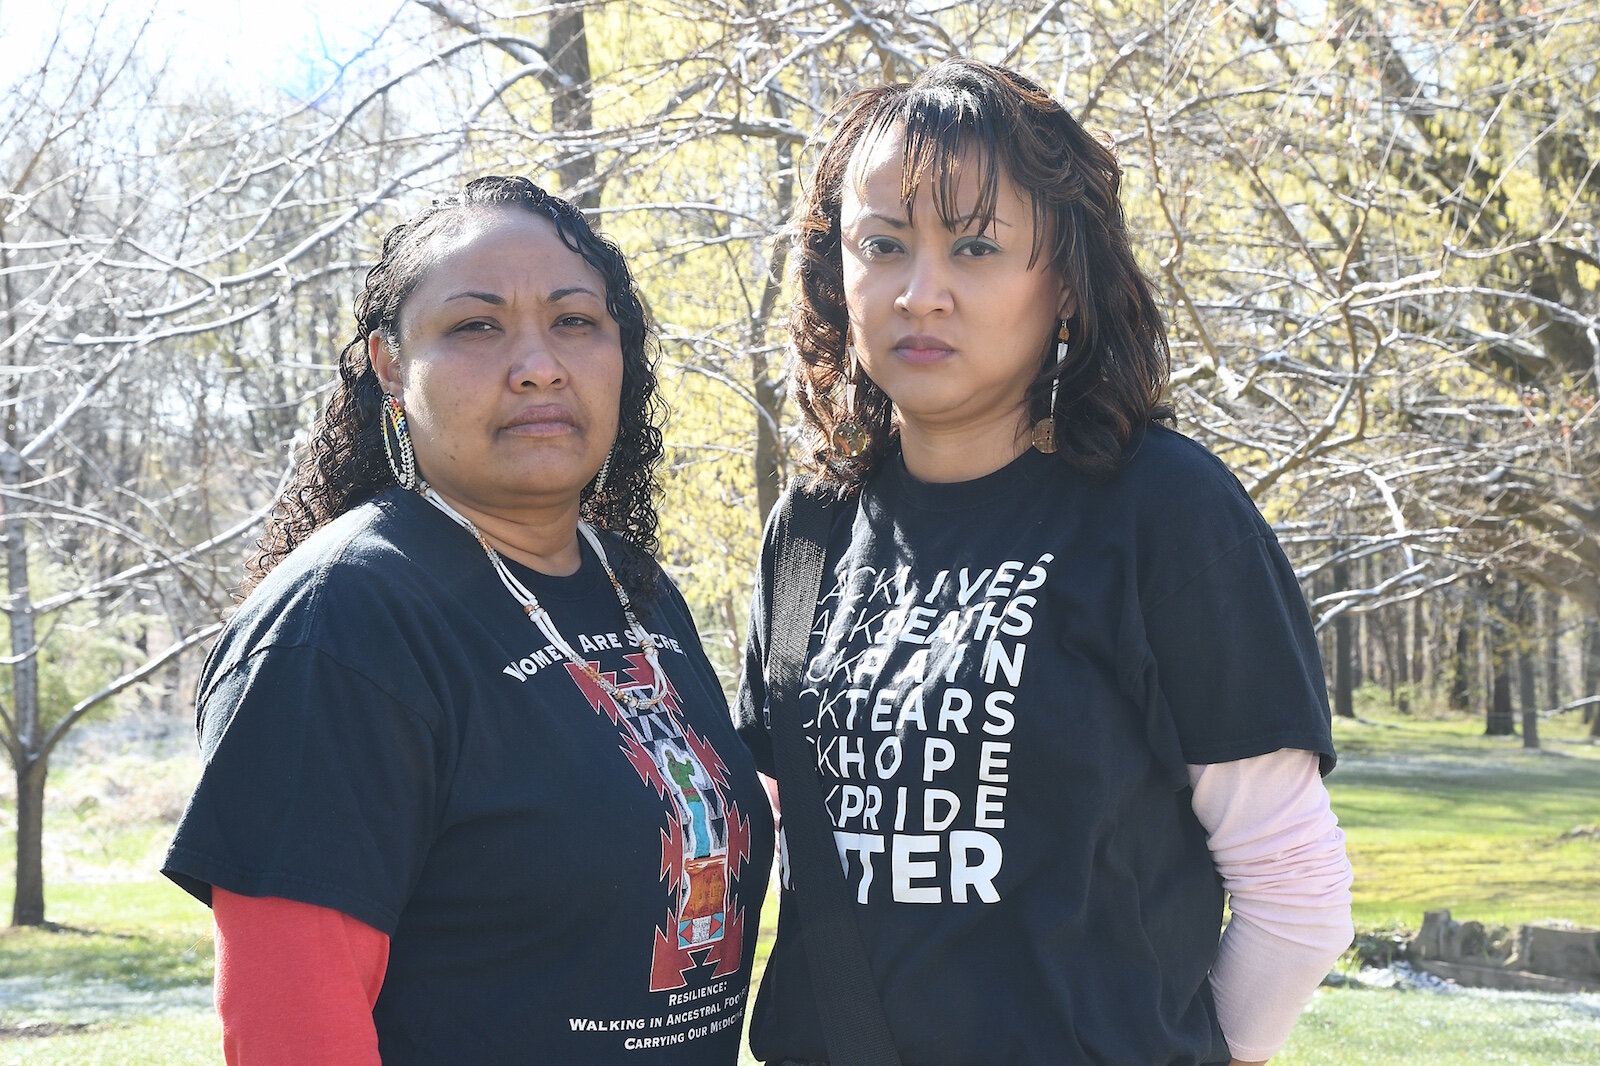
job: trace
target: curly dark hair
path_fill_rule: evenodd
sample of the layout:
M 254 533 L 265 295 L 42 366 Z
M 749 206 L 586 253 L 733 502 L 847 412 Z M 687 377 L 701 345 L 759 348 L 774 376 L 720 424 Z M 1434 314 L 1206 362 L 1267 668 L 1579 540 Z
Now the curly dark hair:
M 860 89 L 839 101 L 823 128 L 836 127 L 821 153 L 810 188 L 796 218 L 795 296 L 790 312 L 794 393 L 804 416 L 806 451 L 816 479 L 844 495 L 854 494 L 890 450 L 896 434 L 889 398 L 863 374 L 857 382 L 856 417 L 868 428 L 869 445 L 854 458 L 835 451 L 831 431 L 843 417 L 848 319 L 842 276 L 841 211 L 843 185 L 857 147 L 890 129 L 905 129 L 902 193 L 908 212 L 923 180 L 932 180 L 934 204 L 944 225 L 986 227 L 992 222 L 1002 181 L 1010 179 L 1031 203 L 1036 235 L 1030 266 L 1043 253 L 1076 297 L 1067 355 L 1062 363 L 1054 417 L 1060 457 L 1074 468 L 1099 476 L 1116 471 L 1134 434 L 1149 421 L 1171 421 L 1171 408 L 1163 400 L 1171 368 L 1164 325 L 1149 284 L 1133 258 L 1119 196 L 1121 171 L 1109 147 L 1091 135 L 1040 86 L 1011 70 L 957 57 L 932 66 L 914 81 Z M 1056 370 L 1052 343 L 1027 394 L 1034 417 L 1043 417 Z M 958 184 L 976 178 L 979 193 L 975 215 L 967 216 L 957 204 Z
M 607 479 L 598 492 L 592 481 L 580 495 L 580 516 L 593 525 L 616 533 L 628 547 L 614 569 L 633 599 L 650 602 L 657 580 L 656 467 L 663 453 L 661 428 L 666 412 L 656 388 L 654 330 L 625 259 L 615 244 L 597 234 L 577 208 L 521 176 L 486 176 L 469 182 L 461 193 L 440 200 L 385 235 L 379 260 L 369 271 L 354 308 L 355 336 L 340 352 L 338 386 L 318 418 L 291 481 L 277 501 L 256 552 L 247 565 L 243 593 L 248 593 L 292 550 L 330 520 L 397 484 L 384 454 L 381 386 L 369 359 L 369 338 L 375 334 L 397 338 L 402 307 L 435 261 L 434 238 L 478 210 L 515 207 L 552 220 L 563 243 L 579 255 L 605 280 L 607 310 L 619 325 L 623 362 L 619 428 Z

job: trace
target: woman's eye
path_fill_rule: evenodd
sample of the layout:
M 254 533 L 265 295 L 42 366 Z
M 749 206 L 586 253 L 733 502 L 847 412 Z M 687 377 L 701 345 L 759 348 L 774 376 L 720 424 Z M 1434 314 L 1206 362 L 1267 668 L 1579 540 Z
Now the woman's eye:
M 586 316 L 580 315 L 566 315 L 557 320 L 557 327 L 572 329 L 581 329 L 593 325 L 593 320 Z
M 472 334 L 492 331 L 495 327 L 494 323 L 487 320 L 475 319 L 463 322 L 452 328 L 451 332 L 457 334 Z
M 982 257 L 994 254 L 1000 250 L 997 244 L 987 238 L 977 237 L 969 237 L 956 242 L 953 251 L 958 255 L 965 255 L 971 257 Z
M 871 259 L 893 254 L 901 250 L 901 246 L 899 242 L 887 237 L 878 236 L 867 238 L 860 242 L 860 249 L 865 257 Z

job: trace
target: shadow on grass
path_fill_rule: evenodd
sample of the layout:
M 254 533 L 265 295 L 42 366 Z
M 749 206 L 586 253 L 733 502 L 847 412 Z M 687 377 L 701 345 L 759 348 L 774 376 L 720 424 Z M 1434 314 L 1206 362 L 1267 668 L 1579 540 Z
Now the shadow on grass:
M 53 923 L 43 926 L 0 929 L 0 980 L 48 976 L 51 980 L 112 982 L 135 989 L 150 990 L 205 984 L 211 981 L 212 945 L 209 938 L 199 939 L 178 933 L 152 934 L 102 930 Z
M 16 1025 L 0 1024 L 0 1040 L 25 1039 L 36 1039 L 81 1034 L 92 1028 L 89 1023 L 29 1022 Z
M 76 926 L 49 921 L 45 921 L 36 925 L 10 928 L 0 931 L 0 938 L 12 932 L 30 929 L 53 934 L 65 934 L 89 937 L 107 937 L 115 939 L 131 940 L 142 939 L 137 934 L 122 932 L 115 932 Z

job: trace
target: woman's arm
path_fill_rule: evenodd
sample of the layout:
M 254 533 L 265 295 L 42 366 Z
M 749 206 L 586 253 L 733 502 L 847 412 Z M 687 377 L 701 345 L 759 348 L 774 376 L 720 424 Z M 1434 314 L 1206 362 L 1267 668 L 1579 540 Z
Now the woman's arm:
M 1352 876 L 1340 830 L 1318 771 L 1318 755 L 1307 751 L 1284 749 L 1269 754 L 1230 762 L 1189 766 L 1193 809 L 1208 835 L 1208 846 L 1230 897 L 1231 915 L 1210 977 L 1220 1022 L 1237 1066 L 1264 1061 L 1280 1050 L 1303 1007 L 1353 935 L 1350 910 Z
M 229 1066 L 378 1066 L 380 1061 L 372 1011 L 382 985 L 388 960 L 389 937 L 368 925 L 336 910 L 288 899 L 241 896 L 213 886 L 212 902 L 216 933 L 216 1001 L 223 1028 L 224 1057 Z

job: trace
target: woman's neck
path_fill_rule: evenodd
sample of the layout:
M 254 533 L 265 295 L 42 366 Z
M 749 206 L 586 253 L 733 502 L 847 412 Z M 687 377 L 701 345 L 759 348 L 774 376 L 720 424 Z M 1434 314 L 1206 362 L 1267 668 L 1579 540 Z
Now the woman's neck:
M 581 567 L 581 552 L 578 541 L 579 506 L 576 499 L 546 506 L 526 506 L 511 514 L 480 508 L 442 493 L 437 493 L 456 512 L 471 522 L 497 552 L 540 573 L 552 576 L 571 576 Z
M 901 449 L 907 471 L 922 482 L 951 483 L 972 480 L 997 471 L 1013 461 L 1031 446 L 1031 426 L 1021 417 L 1014 423 L 1007 419 L 995 419 L 978 426 L 926 427 L 902 420 L 900 428 Z

